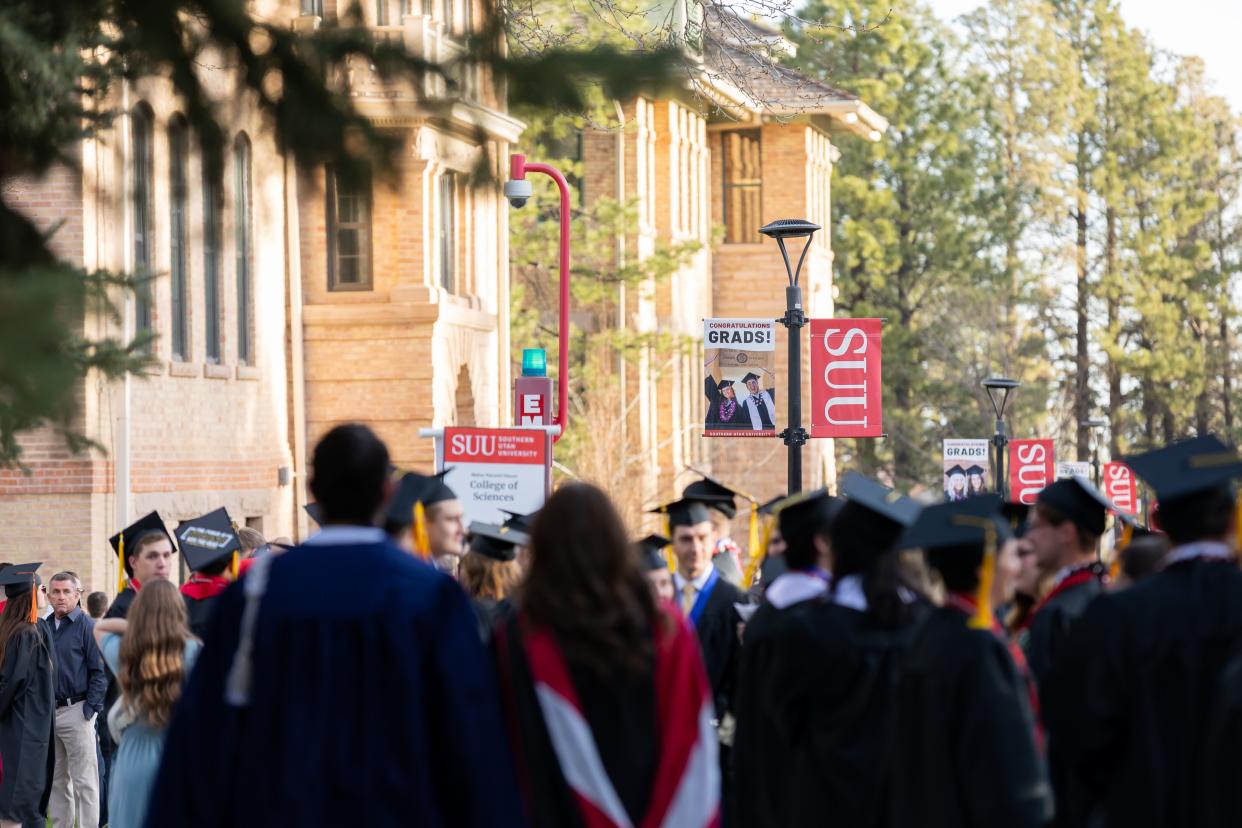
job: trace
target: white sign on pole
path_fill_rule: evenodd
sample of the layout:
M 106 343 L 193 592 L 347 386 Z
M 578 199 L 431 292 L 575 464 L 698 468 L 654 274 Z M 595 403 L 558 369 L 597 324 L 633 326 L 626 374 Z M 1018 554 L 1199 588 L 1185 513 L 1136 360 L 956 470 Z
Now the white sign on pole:
M 1080 476 L 1090 481 L 1092 478 L 1092 468 L 1090 462 L 1083 462 L 1057 461 L 1055 468 L 1055 475 L 1056 479 L 1063 479 L 1075 476 Z
M 544 429 L 502 428 L 461 428 L 449 427 L 444 429 L 442 449 L 437 455 L 438 468 L 449 470 L 444 479 L 457 496 L 465 511 L 466 522 L 502 523 L 507 517 L 501 510 L 524 514 L 536 511 L 542 507 L 549 493 L 551 460 L 551 435 Z

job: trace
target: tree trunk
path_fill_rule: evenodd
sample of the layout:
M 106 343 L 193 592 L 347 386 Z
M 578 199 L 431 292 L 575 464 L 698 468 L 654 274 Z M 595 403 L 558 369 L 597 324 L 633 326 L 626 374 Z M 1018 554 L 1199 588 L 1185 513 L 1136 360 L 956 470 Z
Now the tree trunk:
M 1075 216 L 1077 234 L 1076 239 L 1077 290 L 1076 369 L 1074 403 L 1074 413 L 1077 425 L 1077 459 L 1087 457 L 1089 453 L 1089 430 L 1084 423 L 1091 415 L 1088 311 L 1089 307 L 1088 258 L 1088 136 L 1080 131 L 1077 140 L 1076 175 L 1077 197 Z
M 1123 400 L 1121 388 L 1121 370 L 1113 358 L 1107 357 L 1106 372 L 1108 387 L 1109 453 L 1110 458 L 1119 457 L 1121 453 L 1119 439 L 1122 429 Z M 1105 265 L 1106 279 L 1110 287 L 1107 303 L 1107 321 L 1110 332 L 1114 331 L 1118 322 L 1119 306 L 1115 282 L 1117 249 L 1117 217 L 1115 208 L 1110 204 L 1106 209 L 1106 232 Z

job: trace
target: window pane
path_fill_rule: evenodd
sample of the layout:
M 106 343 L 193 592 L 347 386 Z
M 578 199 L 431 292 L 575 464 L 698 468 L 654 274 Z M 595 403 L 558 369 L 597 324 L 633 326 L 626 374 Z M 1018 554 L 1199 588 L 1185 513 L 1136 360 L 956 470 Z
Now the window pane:
M 131 114 L 132 170 L 134 270 L 136 275 L 149 276 L 151 259 L 151 237 L 152 123 L 149 111 L 141 103 Z M 152 325 L 149 281 L 143 281 L 135 290 L 135 333 L 142 333 L 150 330 Z
M 440 179 L 439 217 L 440 221 L 439 250 L 441 273 L 441 287 L 450 292 L 457 292 L 456 275 L 456 176 L 452 173 L 444 173 Z
M 359 264 L 358 259 L 354 257 L 342 256 L 339 260 L 339 281 L 344 284 L 355 284 L 360 281 Z
M 338 234 L 338 255 L 342 257 L 348 256 L 355 257 L 359 254 L 359 231 L 355 229 L 341 229 Z
M 251 197 L 250 146 L 247 138 L 240 134 L 235 142 L 234 159 L 234 206 L 238 325 L 238 361 L 249 366 L 253 362 L 251 324 L 252 317 L 251 258 Z
M 737 131 L 723 133 L 724 191 L 723 203 L 726 232 L 725 241 L 731 243 L 753 243 L 762 240 L 757 230 L 761 225 L 761 154 L 760 133 L 756 131 Z
M 371 187 L 369 175 L 364 174 L 356 180 L 347 180 L 329 168 L 327 172 L 327 203 L 329 275 L 329 289 L 348 287 L 352 289 L 367 289 L 371 283 L 371 230 L 370 201 Z
M 170 197 L 170 240 L 171 308 L 172 312 L 171 341 L 173 359 L 185 360 L 188 355 L 188 344 L 186 294 L 186 218 L 187 176 L 186 171 L 188 131 L 183 120 L 176 118 L 169 126 Z
M 204 157 L 203 167 L 203 196 L 204 224 L 203 228 L 204 268 L 205 353 L 208 361 L 216 363 L 220 362 L 220 335 L 219 264 L 221 235 L 219 202 L 221 190 Z

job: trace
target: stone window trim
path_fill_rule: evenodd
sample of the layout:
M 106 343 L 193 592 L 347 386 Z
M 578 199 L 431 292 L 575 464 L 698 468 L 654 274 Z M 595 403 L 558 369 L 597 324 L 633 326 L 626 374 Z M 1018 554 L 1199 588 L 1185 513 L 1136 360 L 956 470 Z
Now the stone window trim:
M 328 291 L 368 291 L 373 289 L 372 221 L 372 181 L 368 172 L 360 181 L 346 182 L 331 165 L 325 167 L 326 220 Z

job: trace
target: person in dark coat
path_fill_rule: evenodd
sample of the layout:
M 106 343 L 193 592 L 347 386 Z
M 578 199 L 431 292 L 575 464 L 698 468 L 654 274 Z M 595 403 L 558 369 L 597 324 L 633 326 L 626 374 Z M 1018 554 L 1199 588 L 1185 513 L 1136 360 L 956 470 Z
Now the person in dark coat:
M 186 604 L 189 629 L 200 640 L 205 636 L 210 618 L 219 597 L 236 578 L 242 544 L 232 521 L 223 507 L 203 516 L 181 523 L 176 532 L 181 551 L 192 570 L 190 577 L 180 590 Z
M 1059 746 L 1070 772 L 1081 780 L 1085 799 L 1073 825 L 1104 824 L 1166 828 L 1208 825 L 1228 797 L 1236 797 L 1237 741 L 1225 756 L 1212 757 L 1209 748 L 1230 699 L 1222 695 L 1231 685 L 1231 668 L 1242 651 L 1242 575 L 1235 557 L 1237 499 L 1232 481 L 1242 476 L 1242 457 L 1215 437 L 1207 434 L 1127 459 L 1134 472 L 1152 486 L 1159 501 L 1158 518 L 1172 545 L 1160 572 L 1132 586 L 1097 598 L 1072 630 L 1064 659 L 1058 659 L 1041 695 L 1051 743 Z
M 841 502 L 821 490 L 784 499 L 774 507 L 783 543 L 782 557 L 789 568 L 766 587 L 762 603 L 747 622 L 740 655 L 737 686 L 733 704 L 737 726 L 733 752 L 736 789 L 733 804 L 736 825 L 791 824 L 786 808 L 795 794 L 787 788 L 794 776 L 790 763 L 797 760 L 797 753 L 786 740 L 791 734 L 782 726 L 774 696 L 784 692 L 782 687 L 774 685 L 769 676 L 775 659 L 780 656 L 793 619 L 790 609 L 801 602 L 822 597 L 828 591 L 830 557 L 828 532 L 835 509 Z
M 0 826 L 6 827 L 43 822 L 46 812 L 51 770 L 49 761 L 54 725 L 54 703 L 55 685 L 53 647 L 48 627 L 40 622 L 35 601 L 40 583 L 36 572 L 40 564 L 13 564 L 0 572 L 0 582 L 4 587 L 6 605 L 0 616 L 0 761 L 4 762 L 0 785 Z
M 387 447 L 364 425 L 342 425 L 330 430 L 314 449 L 310 488 L 322 510 L 323 530 L 296 549 L 260 556 L 242 579 L 220 595 L 200 656 L 171 722 L 148 815 L 149 826 L 216 826 L 397 825 L 521 826 L 521 806 L 503 725 L 493 669 L 478 636 L 476 618 L 457 583 L 393 544 L 372 522 L 390 493 Z
M 891 780 L 892 826 L 944 826 L 948 828 L 1041 828 L 1052 815 L 1053 801 L 1039 752 L 1026 681 L 1011 656 L 1004 632 L 991 609 L 991 578 L 980 578 L 983 566 L 995 571 L 1000 548 L 1009 535 L 1008 521 L 1001 515 L 999 496 L 985 495 L 926 508 L 901 543 L 904 548 L 923 548 L 929 565 L 940 574 L 945 590 L 944 605 L 931 611 L 919 625 L 902 663 L 894 712 L 896 747 Z

